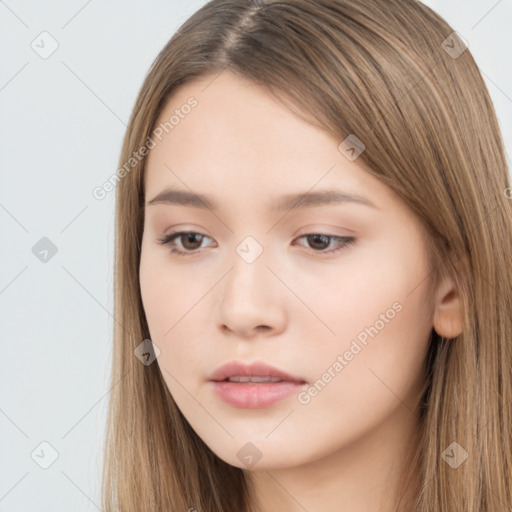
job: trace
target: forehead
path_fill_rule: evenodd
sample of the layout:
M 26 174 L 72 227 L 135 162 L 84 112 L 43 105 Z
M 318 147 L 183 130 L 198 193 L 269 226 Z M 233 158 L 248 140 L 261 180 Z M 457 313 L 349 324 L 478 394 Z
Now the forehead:
M 160 127 L 160 140 L 153 136 L 156 145 L 149 153 L 145 168 L 146 200 L 153 198 L 165 187 L 172 186 L 194 191 L 199 190 L 223 198 L 230 189 L 236 190 L 237 196 L 249 200 L 257 192 L 262 197 L 275 196 L 278 192 L 287 193 L 337 187 L 347 193 L 385 198 L 391 192 L 378 179 L 366 172 L 361 162 L 348 160 L 338 147 L 341 141 L 295 114 L 262 87 L 225 71 L 219 75 L 211 75 L 183 85 L 173 94 L 160 114 L 155 127 Z

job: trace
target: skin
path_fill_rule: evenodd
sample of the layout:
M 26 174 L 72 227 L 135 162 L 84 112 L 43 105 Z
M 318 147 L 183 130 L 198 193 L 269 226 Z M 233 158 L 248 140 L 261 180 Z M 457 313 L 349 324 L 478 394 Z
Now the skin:
M 157 362 L 171 394 L 190 425 L 219 458 L 245 470 L 261 511 L 393 511 L 392 500 L 404 486 L 398 477 L 405 457 L 413 447 L 419 420 L 416 411 L 424 378 L 423 365 L 431 329 L 448 338 L 462 332 L 460 296 L 450 279 L 434 284 L 426 248 L 426 233 L 420 221 L 392 190 L 366 171 L 360 158 L 350 162 L 338 148 L 340 141 L 297 116 L 261 88 L 226 71 L 213 79 L 213 75 L 185 84 L 172 97 L 157 122 L 164 122 L 193 95 L 199 103 L 149 153 L 145 177 L 146 203 L 169 186 L 207 195 L 219 203 L 219 211 L 169 204 L 146 205 L 139 283 L 152 341 L 161 350 Z M 215 369 L 230 360 L 264 361 L 306 381 L 305 390 L 323 376 L 363 329 L 372 325 L 397 302 L 402 308 L 306 405 L 295 394 L 265 409 L 242 409 L 228 405 L 215 394 L 208 378 Z M 335 189 L 361 195 L 376 205 L 377 209 L 353 203 L 316 206 L 279 213 L 271 207 L 280 195 Z M 172 231 L 191 231 L 205 236 L 187 243 L 185 236 L 174 241 L 175 248 L 194 253 L 186 256 L 170 253 L 170 246 L 157 243 L 159 238 Z M 249 234 L 263 247 L 263 254 L 249 264 L 236 253 L 236 248 Z M 310 240 L 304 235 L 313 233 L 354 237 L 356 242 L 328 255 L 322 252 L 339 246 L 336 239 Z M 236 454 L 249 440 L 262 453 L 259 462 L 249 468 Z M 413 485 L 404 490 L 412 496 Z

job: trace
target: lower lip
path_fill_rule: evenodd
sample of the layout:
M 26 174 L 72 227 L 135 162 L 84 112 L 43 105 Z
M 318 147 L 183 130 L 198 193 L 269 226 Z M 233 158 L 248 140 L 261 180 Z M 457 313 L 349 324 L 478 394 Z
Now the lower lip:
M 297 394 L 304 384 L 295 382 L 285 381 L 270 383 L 235 383 L 227 381 L 212 381 L 216 393 L 227 403 L 232 406 L 240 408 L 256 409 L 268 407 L 281 400 L 293 394 Z

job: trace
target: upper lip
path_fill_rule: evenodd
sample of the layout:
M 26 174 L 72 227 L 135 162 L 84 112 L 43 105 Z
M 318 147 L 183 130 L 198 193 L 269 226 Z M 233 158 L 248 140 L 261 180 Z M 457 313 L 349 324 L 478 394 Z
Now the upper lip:
M 239 376 L 262 377 L 274 377 L 279 378 L 285 381 L 301 383 L 307 382 L 302 378 L 293 376 L 272 366 L 262 362 L 255 362 L 248 365 L 238 361 L 233 361 L 219 367 L 210 375 L 209 380 L 214 381 L 224 381 L 230 377 Z

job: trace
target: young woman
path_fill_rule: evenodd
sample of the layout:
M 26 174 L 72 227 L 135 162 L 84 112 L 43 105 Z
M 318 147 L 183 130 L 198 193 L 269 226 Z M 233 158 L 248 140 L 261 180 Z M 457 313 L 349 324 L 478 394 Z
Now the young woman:
M 499 512 L 512 508 L 512 288 L 512 193 L 501 135 L 489 94 L 465 42 L 436 13 L 415 0 L 212 0 L 187 20 L 156 58 L 136 101 L 123 145 L 117 183 L 114 359 L 105 463 L 103 507 L 105 511 L 261 511 Z

